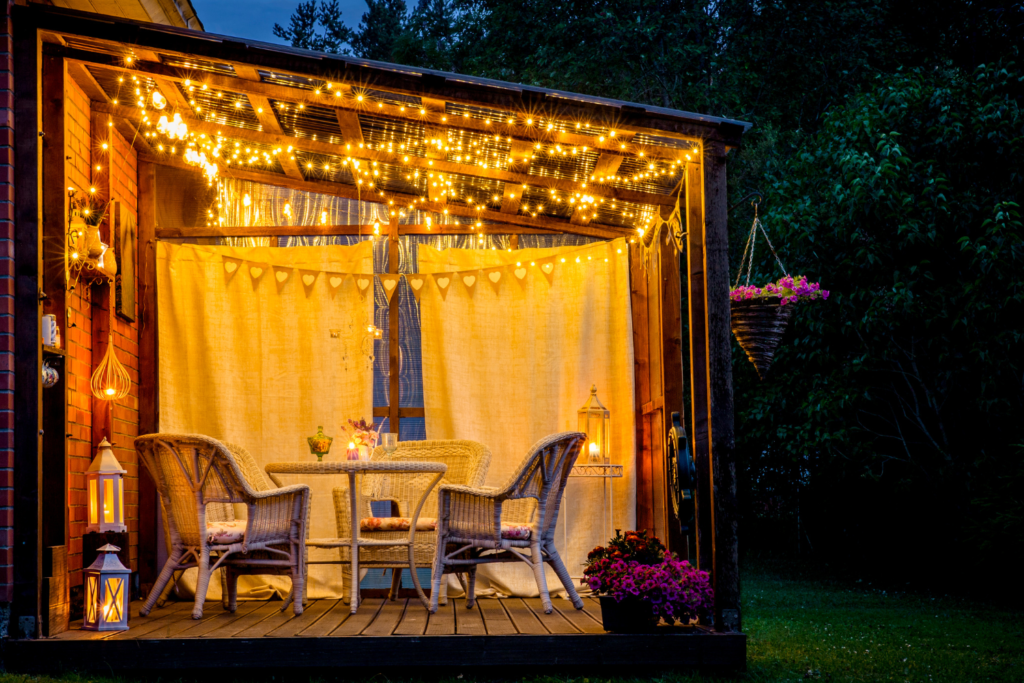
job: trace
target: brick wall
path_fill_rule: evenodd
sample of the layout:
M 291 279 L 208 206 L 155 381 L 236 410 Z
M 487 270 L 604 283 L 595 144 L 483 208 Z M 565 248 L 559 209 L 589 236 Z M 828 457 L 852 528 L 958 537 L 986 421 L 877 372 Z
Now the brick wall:
M 0 603 L 10 602 L 13 588 L 13 489 L 13 413 L 14 367 L 13 346 L 14 324 L 14 295 L 13 264 L 14 214 L 13 157 L 14 153 L 13 108 L 12 35 L 8 0 L 0 0 Z
M 82 540 L 86 525 L 86 493 L 85 474 L 95 453 L 93 441 L 93 399 L 89 385 L 93 366 L 93 347 L 98 343 L 101 350 L 107 340 L 92 338 L 93 316 L 108 316 L 105 284 L 96 286 L 79 285 L 68 296 L 67 303 L 71 315 L 67 332 L 68 430 L 68 499 L 69 521 L 68 555 L 69 585 L 73 588 L 82 584 L 83 553 Z M 110 127 L 95 123 L 88 96 L 74 81 L 69 81 L 66 96 L 65 132 L 68 186 L 85 193 L 96 187 L 96 207 L 101 209 L 108 199 L 122 202 L 133 219 L 137 217 L 137 155 L 129 143 Z M 138 433 L 138 329 L 136 323 L 114 316 L 115 353 L 128 372 L 133 385 L 129 395 L 113 404 L 113 434 L 104 434 L 111 441 L 115 455 L 125 471 L 125 514 L 129 532 L 131 566 L 134 571 L 138 566 L 138 465 L 133 442 Z

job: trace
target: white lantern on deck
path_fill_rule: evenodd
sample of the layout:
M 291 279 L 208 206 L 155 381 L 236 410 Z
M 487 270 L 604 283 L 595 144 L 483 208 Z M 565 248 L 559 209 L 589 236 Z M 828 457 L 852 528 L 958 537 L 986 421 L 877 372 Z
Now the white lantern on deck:
M 121 549 L 116 546 L 107 544 L 98 549 L 99 556 L 84 572 L 85 594 L 83 629 L 99 631 L 122 631 L 128 629 L 129 599 L 128 581 L 131 571 L 122 565 L 116 553 Z
M 126 472 L 120 465 L 113 454 L 110 443 L 104 438 L 100 443 L 98 453 L 86 473 L 88 501 L 88 520 L 86 532 L 125 532 L 124 513 L 123 477 Z
M 578 431 L 585 433 L 588 439 L 585 452 L 588 462 L 592 464 L 608 464 L 610 460 L 610 413 L 598 399 L 595 385 L 586 404 L 578 412 Z

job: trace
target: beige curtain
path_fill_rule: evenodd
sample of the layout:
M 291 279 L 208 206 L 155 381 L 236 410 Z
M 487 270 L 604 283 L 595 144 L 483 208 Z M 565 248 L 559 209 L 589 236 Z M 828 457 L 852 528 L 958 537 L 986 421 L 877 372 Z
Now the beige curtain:
M 611 480 L 614 504 L 612 529 L 608 528 L 604 480 L 570 478 L 556 536 L 560 552 L 572 576 L 581 575 L 587 551 L 604 542 L 613 528 L 632 529 L 635 518 L 635 480 L 633 356 L 627 244 L 622 239 L 583 247 L 507 251 L 417 248 L 420 273 L 447 273 L 503 266 L 496 292 L 488 273 L 480 272 L 469 288 L 462 276 L 455 276 L 444 300 L 436 284 L 428 284 L 421 296 L 422 349 L 426 427 L 428 437 L 470 439 L 489 445 L 493 454 L 487 485 L 503 486 L 536 440 L 551 433 L 577 429 L 577 410 L 587 401 L 592 384 L 611 413 L 611 461 L 624 465 L 624 478 Z M 489 565 L 480 569 L 480 585 L 508 595 L 537 595 L 536 583 L 525 565 Z M 550 570 L 547 581 L 552 592 L 561 585 Z M 519 267 L 527 271 L 522 281 L 514 275 Z M 553 258 L 549 275 L 541 267 Z
M 244 446 L 261 466 L 274 461 L 312 460 L 306 440 L 320 426 L 336 440 L 327 459 L 344 458 L 345 444 L 340 428 L 348 418 L 372 417 L 372 343 L 365 332 L 373 312 L 372 287 L 361 297 L 353 277 L 342 278 L 336 273 L 372 273 L 372 243 L 368 241 L 355 245 L 282 248 L 232 248 L 157 243 L 160 431 L 200 433 Z M 312 489 L 311 537 L 336 537 L 331 488 L 343 482 L 328 477 L 307 477 Z M 309 597 L 341 597 L 340 566 L 312 565 L 309 574 Z M 291 584 L 287 577 L 241 577 L 239 596 L 268 597 L 273 591 L 286 596 Z M 310 559 L 337 559 L 337 552 L 311 551 Z M 208 598 L 219 598 L 219 581 L 213 581 Z M 194 581 L 186 575 L 185 586 L 194 586 Z

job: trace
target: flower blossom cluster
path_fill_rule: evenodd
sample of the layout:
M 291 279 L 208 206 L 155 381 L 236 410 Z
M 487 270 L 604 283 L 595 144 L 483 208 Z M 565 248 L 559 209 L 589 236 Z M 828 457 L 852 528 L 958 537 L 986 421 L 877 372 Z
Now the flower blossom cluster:
M 799 301 L 820 299 L 827 300 L 830 292 L 821 288 L 820 283 L 808 283 L 806 276 L 786 276 L 774 283 L 768 283 L 764 288 L 753 285 L 746 285 L 733 288 L 730 293 L 731 300 L 738 301 L 751 299 L 775 297 L 781 299 L 780 306 Z
M 350 435 L 350 441 L 357 447 L 362 446 L 366 446 L 372 450 L 375 446 L 379 438 L 379 427 L 375 429 L 372 424 L 366 422 L 363 417 L 358 421 L 348 419 L 349 427 L 342 425 L 342 430 L 346 433 Z
M 608 595 L 618 602 L 633 599 L 648 603 L 654 617 L 661 617 L 670 623 L 676 619 L 688 624 L 693 619 L 706 618 L 711 612 L 713 594 L 708 573 L 696 569 L 686 561 L 680 561 L 674 554 L 666 552 L 660 541 L 654 537 L 648 538 L 645 531 L 630 531 L 623 535 L 617 534 L 607 547 L 597 547 L 589 554 L 584 581 L 595 593 Z

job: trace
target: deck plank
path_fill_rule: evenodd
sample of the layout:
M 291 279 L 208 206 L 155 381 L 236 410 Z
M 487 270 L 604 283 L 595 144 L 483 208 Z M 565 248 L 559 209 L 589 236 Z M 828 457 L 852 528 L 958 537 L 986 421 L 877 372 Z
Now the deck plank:
M 503 606 L 505 600 L 501 599 L 486 598 L 477 600 L 477 605 L 483 618 L 486 630 L 489 635 L 512 635 L 518 633 L 516 626 L 513 622 Z
M 400 599 L 394 601 L 386 600 L 382 608 L 376 617 L 367 628 L 363 630 L 362 634 L 368 636 L 390 636 L 400 622 L 405 611 L 408 599 Z
M 303 637 L 321 637 L 329 635 L 332 632 L 342 623 L 351 616 L 350 607 L 341 600 L 335 600 L 333 601 L 322 601 L 331 603 L 331 609 L 313 624 L 300 633 L 299 635 Z
M 319 600 L 305 607 L 301 615 L 294 615 L 294 610 L 291 605 L 287 611 L 292 615 L 290 619 L 269 633 L 269 637 L 291 637 L 316 624 L 317 621 L 333 607 L 333 600 Z
M 398 626 L 394 631 L 394 635 L 422 635 L 425 633 L 430 615 L 418 597 L 409 599 L 404 616 Z M 439 611 L 444 608 L 439 606 Z
M 588 598 L 583 598 L 584 606 L 583 612 L 596 621 L 603 624 L 601 609 L 599 600 L 594 597 L 586 597 Z
M 580 632 L 556 610 L 549 614 L 545 614 L 542 602 L 540 598 L 528 598 L 523 600 L 524 604 L 529 607 L 549 632 L 553 634 L 576 634 Z
M 177 638 L 185 631 L 193 628 L 202 623 L 227 613 L 220 602 L 206 601 L 201 619 L 192 619 L 191 610 L 177 612 L 170 620 L 160 621 L 161 625 L 146 635 L 146 639 L 158 639 Z
M 505 608 L 516 627 L 519 633 L 536 635 L 549 633 L 536 616 L 519 598 L 509 598 L 502 601 Z
M 556 610 L 579 630 L 584 633 L 591 634 L 600 634 L 605 633 L 602 622 L 595 620 L 584 611 L 575 609 L 570 602 L 563 601 L 553 602 Z
M 357 613 L 352 615 L 341 624 L 338 628 L 331 632 L 330 636 L 334 637 L 341 636 L 352 636 L 359 635 L 375 618 L 386 600 L 386 598 L 371 598 L 363 600 L 358 609 Z
M 455 603 L 456 634 L 461 635 L 485 635 L 486 631 L 478 604 L 472 609 L 468 609 L 466 605 L 467 602 L 465 598 L 453 599 L 449 597 L 449 601 Z
M 206 635 L 207 638 L 229 638 L 272 616 L 280 611 L 281 601 L 269 601 L 263 603 L 254 611 L 237 620 L 225 625 Z
M 426 635 L 455 635 L 454 599 L 449 598 L 447 605 L 439 605 L 437 612 L 429 615 L 427 624 Z
M 191 618 L 190 613 L 194 603 L 190 601 L 184 602 L 172 602 L 170 606 L 159 609 L 155 609 L 147 616 L 139 616 L 137 622 L 128 622 L 128 631 L 122 631 L 111 636 L 108 640 L 136 640 L 148 633 L 154 631 L 175 618 Z
M 265 636 L 295 618 L 293 609 L 290 605 L 289 608 L 283 611 L 279 609 L 269 616 L 247 627 L 243 630 L 233 634 L 231 638 L 260 638 Z M 306 605 L 304 609 L 309 610 L 314 606 L 315 601 L 309 601 Z
M 137 601 L 131 604 L 131 612 L 132 616 L 129 621 L 129 631 L 108 631 L 104 632 L 88 631 L 82 629 L 82 619 L 70 623 L 68 630 L 55 637 L 61 640 L 104 640 L 116 637 L 126 638 L 133 638 L 135 635 L 127 635 L 136 633 L 146 625 L 167 616 L 170 612 L 156 611 L 145 617 L 139 616 L 138 611 L 141 606 L 141 602 Z
M 204 619 L 193 626 L 179 633 L 176 637 L 183 638 L 189 638 L 205 636 L 207 634 L 242 617 L 258 608 L 261 603 L 251 602 L 243 602 L 237 606 L 236 611 L 233 613 L 227 611 L 223 612 L 208 620 Z

